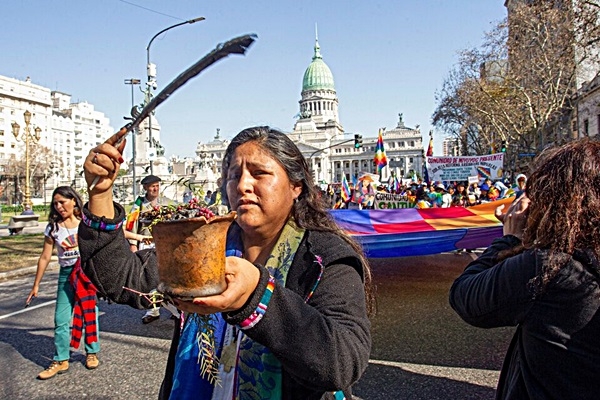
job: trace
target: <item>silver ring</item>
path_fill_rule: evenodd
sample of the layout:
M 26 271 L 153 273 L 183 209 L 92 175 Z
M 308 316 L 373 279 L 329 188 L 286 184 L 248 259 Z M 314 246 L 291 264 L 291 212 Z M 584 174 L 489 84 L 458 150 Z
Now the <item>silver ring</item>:
M 97 164 L 97 157 L 99 153 L 94 153 L 94 158 L 93 156 L 92 162 L 93 164 Z

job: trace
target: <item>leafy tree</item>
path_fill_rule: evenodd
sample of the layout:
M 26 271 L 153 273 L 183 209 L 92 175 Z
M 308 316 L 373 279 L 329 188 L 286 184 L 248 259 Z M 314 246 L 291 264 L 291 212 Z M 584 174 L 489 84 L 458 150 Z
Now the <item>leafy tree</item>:
M 549 143 L 563 140 L 570 137 L 570 118 L 576 99 L 576 90 L 584 80 L 593 79 L 599 71 L 598 45 L 600 41 L 599 0 L 574 0 L 569 2 L 553 1 L 508 1 L 509 16 L 486 34 L 482 45 L 478 48 L 463 50 L 459 55 L 459 60 L 436 95 L 437 106 L 432 118 L 434 126 L 461 140 L 463 154 L 483 154 L 493 149 L 498 150 L 502 141 L 508 143 L 507 155 L 515 162 L 517 152 L 536 152 Z
M 49 148 L 39 145 L 30 143 L 29 150 L 29 171 L 31 184 L 30 189 L 32 196 L 42 196 L 42 192 L 44 188 L 44 179 L 50 178 L 53 168 L 58 169 L 62 168 L 63 163 Z M 0 182 L 4 180 L 9 181 L 17 180 L 19 192 L 25 193 L 25 181 L 27 161 L 25 155 L 24 143 L 22 145 L 23 149 L 16 158 L 13 154 L 9 163 L 4 166 L 4 170 Z

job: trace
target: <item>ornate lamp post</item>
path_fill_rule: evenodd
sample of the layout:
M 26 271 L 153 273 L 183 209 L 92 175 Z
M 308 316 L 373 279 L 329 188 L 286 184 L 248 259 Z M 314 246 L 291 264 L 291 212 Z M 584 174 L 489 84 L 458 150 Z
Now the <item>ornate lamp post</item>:
M 24 131 L 20 133 L 20 125 L 16 122 L 11 123 L 13 134 L 17 141 L 21 141 L 25 143 L 26 172 L 25 185 L 25 198 L 23 204 L 30 207 L 32 206 L 30 188 L 30 141 L 37 144 L 41 137 L 41 128 L 35 127 L 32 134 L 30 126 L 31 118 L 31 113 L 27 110 L 24 114 L 24 120 L 25 124 Z
M 195 23 L 204 20 L 204 17 L 200 17 L 181 22 L 170 26 L 162 30 L 153 36 L 149 42 L 146 49 L 147 57 L 147 79 L 144 105 L 147 105 L 152 99 L 152 90 L 156 90 L 157 86 L 156 75 L 156 65 L 150 62 L 150 48 L 154 40 L 161 34 L 169 30 L 182 25 Z M 152 135 L 152 115 L 148 116 L 149 142 L 149 150 L 154 147 Z M 150 174 L 153 174 L 153 161 L 149 160 L 150 170 Z

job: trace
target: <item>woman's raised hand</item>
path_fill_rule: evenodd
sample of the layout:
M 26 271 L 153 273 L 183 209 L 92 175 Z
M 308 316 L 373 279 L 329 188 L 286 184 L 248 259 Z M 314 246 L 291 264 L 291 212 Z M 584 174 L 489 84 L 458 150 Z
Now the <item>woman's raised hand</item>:
M 126 128 L 121 128 L 121 130 L 113 135 L 103 143 L 92 149 L 87 156 L 83 165 L 86 182 L 89 189 L 90 195 L 103 193 L 111 190 L 113 183 L 117 176 L 120 168 L 120 164 L 124 162 L 122 154 L 126 144 L 124 137 L 127 133 Z M 95 184 L 91 187 L 95 180 Z
M 525 194 L 514 201 L 509 207 L 506 213 L 501 213 L 505 206 L 503 204 L 495 209 L 495 217 L 503 223 L 503 235 L 511 235 L 522 238 L 526 225 L 528 213 L 528 208 L 530 201 Z

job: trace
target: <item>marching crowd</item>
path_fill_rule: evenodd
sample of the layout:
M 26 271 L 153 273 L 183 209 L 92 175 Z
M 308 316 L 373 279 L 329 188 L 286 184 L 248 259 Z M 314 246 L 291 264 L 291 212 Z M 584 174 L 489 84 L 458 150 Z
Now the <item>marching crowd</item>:
M 375 209 L 375 192 L 394 194 L 406 199 L 412 207 L 421 209 L 428 208 L 467 207 L 490 202 L 509 197 L 518 197 L 524 192 L 527 180 L 526 174 L 518 174 L 513 185 L 509 187 L 510 181 L 498 180 L 494 182 L 488 178 L 481 184 L 476 182 L 470 184 L 461 181 L 448 183 L 437 182 L 433 181 L 429 183 L 418 181 L 412 182 L 408 185 L 399 185 L 397 179 L 390 179 L 389 185 L 377 185 L 369 180 L 357 182 L 345 201 L 342 195 L 343 188 L 339 188 L 337 192 L 330 184 L 326 190 L 321 192 L 328 203 L 335 209 L 351 208 L 358 209 Z

